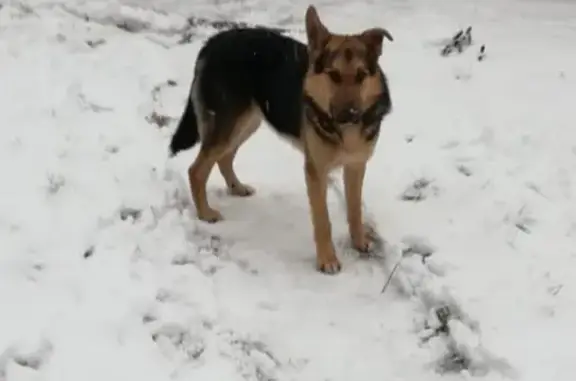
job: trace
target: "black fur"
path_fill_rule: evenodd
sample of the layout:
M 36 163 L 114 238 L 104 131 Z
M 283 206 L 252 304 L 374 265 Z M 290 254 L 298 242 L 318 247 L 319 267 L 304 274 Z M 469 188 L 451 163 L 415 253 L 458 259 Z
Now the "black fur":
M 196 117 L 200 111 L 212 115 L 200 115 L 201 119 L 214 117 L 214 128 L 211 134 L 207 134 L 205 144 L 211 144 L 210 140 L 218 141 L 218 133 L 225 133 L 235 119 L 248 109 L 253 101 L 258 105 L 265 119 L 277 133 L 299 140 L 304 112 L 303 85 L 308 66 L 309 57 L 306 45 L 292 38 L 283 35 L 276 31 L 261 27 L 252 28 L 236 28 L 217 33 L 206 41 L 197 57 L 195 79 L 198 83 L 198 91 L 202 110 L 198 110 L 198 104 L 193 104 L 190 97 L 181 120 L 170 144 L 170 151 L 173 156 L 179 151 L 191 148 L 200 140 Z M 377 58 L 374 58 L 374 66 L 369 69 L 380 72 L 385 90 L 384 104 L 379 105 L 378 124 L 390 110 L 391 104 L 385 75 L 377 65 Z M 322 71 L 327 51 L 315 61 L 316 70 Z
M 302 104 L 303 82 L 308 66 L 308 53 L 306 45 L 292 38 L 284 36 L 275 31 L 263 28 L 237 28 L 218 33 L 207 40 L 198 55 L 196 63 L 202 61 L 203 68 L 197 73 L 199 81 L 199 92 L 203 108 L 213 113 L 216 119 L 215 124 L 233 119 L 249 107 L 252 101 L 256 102 L 268 122 L 278 133 L 294 138 L 299 138 L 302 118 Z M 170 148 L 172 156 L 179 151 L 193 147 L 199 140 L 198 127 L 196 121 L 193 102 L 188 101 L 183 117 L 171 141 Z
M 199 132 L 195 112 L 193 103 L 188 99 L 183 115 L 174 134 L 170 143 L 170 152 L 171 156 L 175 155 L 179 151 L 188 149 L 194 146 L 199 140 Z

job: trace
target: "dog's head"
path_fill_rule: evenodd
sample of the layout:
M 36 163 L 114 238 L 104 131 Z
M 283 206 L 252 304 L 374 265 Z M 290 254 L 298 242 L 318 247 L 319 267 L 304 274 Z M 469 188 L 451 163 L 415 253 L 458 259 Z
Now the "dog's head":
M 306 92 L 337 124 L 347 124 L 354 123 L 363 112 L 375 103 L 385 89 L 380 73 L 378 60 L 381 55 L 384 38 L 394 40 L 387 30 L 380 28 L 369 29 L 357 34 L 334 34 L 329 31 L 320 19 L 314 6 L 310 5 L 307 10 L 305 20 L 310 62 L 305 84 Z

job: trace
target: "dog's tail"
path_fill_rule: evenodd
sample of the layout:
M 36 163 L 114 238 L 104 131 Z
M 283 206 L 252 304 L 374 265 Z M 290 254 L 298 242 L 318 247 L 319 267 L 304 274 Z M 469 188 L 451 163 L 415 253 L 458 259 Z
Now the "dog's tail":
M 188 99 L 183 115 L 173 136 L 169 147 L 171 158 L 180 151 L 192 148 L 200 139 L 198 125 L 194 107 L 192 100 Z

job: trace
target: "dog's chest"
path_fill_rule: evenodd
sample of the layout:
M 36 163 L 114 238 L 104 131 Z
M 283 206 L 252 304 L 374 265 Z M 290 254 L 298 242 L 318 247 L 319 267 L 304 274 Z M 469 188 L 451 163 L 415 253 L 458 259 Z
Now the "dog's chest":
M 333 161 L 336 166 L 355 164 L 368 161 L 373 152 L 373 146 L 372 142 L 366 140 L 363 136 L 361 130 L 358 126 L 353 126 L 351 127 L 343 128 L 342 133 L 342 139 L 340 143 L 333 151 Z
M 341 147 L 337 148 L 333 154 L 331 162 L 331 166 L 332 168 L 344 166 L 363 163 L 368 161 L 372 155 L 374 150 L 369 146 L 365 146 L 359 149 L 347 150 L 346 147 Z

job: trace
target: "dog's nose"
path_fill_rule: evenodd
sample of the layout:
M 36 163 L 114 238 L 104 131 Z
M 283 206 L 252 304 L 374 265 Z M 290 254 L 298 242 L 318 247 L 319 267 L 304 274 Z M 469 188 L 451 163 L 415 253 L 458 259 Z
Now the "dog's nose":
M 337 123 L 347 124 L 345 123 L 357 123 L 361 115 L 361 110 L 357 107 L 353 105 L 346 105 L 345 107 L 338 109 L 333 108 L 332 114 Z

